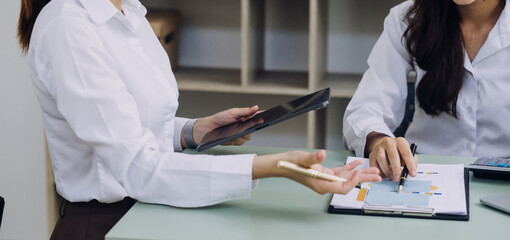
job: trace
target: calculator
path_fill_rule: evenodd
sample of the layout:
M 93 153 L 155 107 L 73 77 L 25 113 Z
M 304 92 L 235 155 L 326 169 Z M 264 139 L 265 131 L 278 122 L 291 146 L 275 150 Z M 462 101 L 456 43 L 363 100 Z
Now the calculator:
M 510 159 L 508 158 L 481 157 L 477 159 L 474 163 L 469 165 L 469 170 L 473 172 L 474 176 L 481 177 L 490 178 L 505 179 L 510 180 Z

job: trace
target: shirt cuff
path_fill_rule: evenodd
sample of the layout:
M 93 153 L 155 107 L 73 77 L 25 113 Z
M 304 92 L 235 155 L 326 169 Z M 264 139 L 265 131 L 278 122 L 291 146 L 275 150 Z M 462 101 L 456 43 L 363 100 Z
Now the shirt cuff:
M 367 127 L 359 139 L 359 142 L 354 149 L 357 157 L 364 157 L 367 135 L 371 133 L 372 132 L 376 132 L 390 136 L 390 137 L 394 138 L 393 134 L 385 124 L 377 124 L 379 125 L 374 125 Z
M 222 158 L 215 159 L 212 163 L 211 167 L 210 192 L 210 205 L 212 205 L 226 201 L 238 199 L 246 199 L 251 197 L 251 192 L 258 186 L 258 181 L 252 181 L 252 170 L 253 160 L 256 155 L 254 154 L 249 154 L 247 155 L 238 155 L 222 156 Z
M 191 120 L 187 118 L 184 118 L 176 117 L 174 123 L 174 128 L 173 143 L 174 151 L 177 152 L 182 152 L 183 150 L 182 146 L 181 145 L 181 133 L 183 128 L 187 121 Z

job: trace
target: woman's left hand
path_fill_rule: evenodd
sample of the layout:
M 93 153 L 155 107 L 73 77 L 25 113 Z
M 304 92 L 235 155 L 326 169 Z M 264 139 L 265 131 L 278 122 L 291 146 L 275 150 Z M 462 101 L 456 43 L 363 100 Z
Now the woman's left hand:
M 259 108 L 256 104 L 255 106 L 248 108 L 232 108 L 215 114 L 210 116 L 198 119 L 193 128 L 193 138 L 197 144 L 201 142 L 205 134 L 217 128 L 236 122 L 240 120 L 245 120 L 249 119 L 258 112 Z M 242 145 L 247 141 L 251 139 L 251 135 L 249 134 L 230 141 L 221 145 Z

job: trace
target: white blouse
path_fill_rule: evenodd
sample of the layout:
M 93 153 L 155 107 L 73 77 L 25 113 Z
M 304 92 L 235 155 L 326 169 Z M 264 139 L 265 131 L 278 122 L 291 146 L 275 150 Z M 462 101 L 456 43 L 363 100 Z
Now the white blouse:
M 463 85 L 458 97 L 457 107 L 458 119 L 444 113 L 436 117 L 426 116 L 415 97 L 415 115 L 405 136 L 409 142 L 417 142 L 419 153 L 442 155 L 473 156 L 510 156 L 510 13 L 510 0 L 506 0 L 506 6 L 482 47 L 473 61 L 465 54 Z M 417 75 L 416 87 L 425 72 L 417 66 L 406 49 L 402 37 L 406 27 L 403 18 L 413 1 L 406 1 L 391 10 L 384 23 L 384 31 L 375 45 L 368 60 L 369 69 L 365 73 L 354 96 L 348 106 L 344 115 L 343 130 L 347 145 L 359 156 L 363 156 L 367 135 L 373 131 L 383 133 L 393 137 L 392 133 L 403 119 L 407 92 L 407 74 L 414 69 Z
M 228 200 L 250 197 L 252 186 L 252 162 L 255 155 L 217 156 L 180 154 L 180 133 L 187 119 L 174 117 L 178 106 L 178 86 L 171 70 L 169 59 L 145 17 L 146 10 L 138 0 L 123 0 L 122 8 L 125 15 L 118 11 L 109 0 L 51 0 L 36 20 L 28 55 L 32 80 L 38 100 L 42 109 L 47 137 L 58 193 L 71 202 L 96 200 L 107 203 L 121 200 L 127 196 L 146 202 L 185 207 L 194 207 L 210 205 Z

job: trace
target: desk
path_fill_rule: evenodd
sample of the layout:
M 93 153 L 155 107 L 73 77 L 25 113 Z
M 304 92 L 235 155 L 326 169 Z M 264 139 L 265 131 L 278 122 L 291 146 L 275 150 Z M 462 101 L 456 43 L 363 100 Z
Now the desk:
M 106 240 L 135 239 L 179 239 L 218 240 L 233 239 L 239 240 L 248 239 L 320 239 L 324 240 L 339 239 L 447 239 L 451 240 L 458 239 L 501 240 L 510 238 L 510 215 L 481 205 L 479 201 L 480 197 L 510 191 L 510 182 L 498 180 L 480 179 L 470 175 L 470 222 L 422 219 L 330 214 L 326 212 L 332 194 L 319 195 L 300 185 L 284 178 L 262 179 L 250 199 L 232 201 L 209 207 L 193 209 L 183 209 L 160 205 L 137 203 L 132 208 L 106 236 Z M 290 149 L 259 147 L 219 147 L 207 151 L 208 154 L 227 154 L 256 153 L 260 155 L 287 151 Z M 476 158 L 468 158 L 419 155 L 420 163 L 462 163 L 466 166 Z M 345 151 L 328 151 L 324 165 L 331 167 L 343 165 L 346 159 L 352 153 Z

